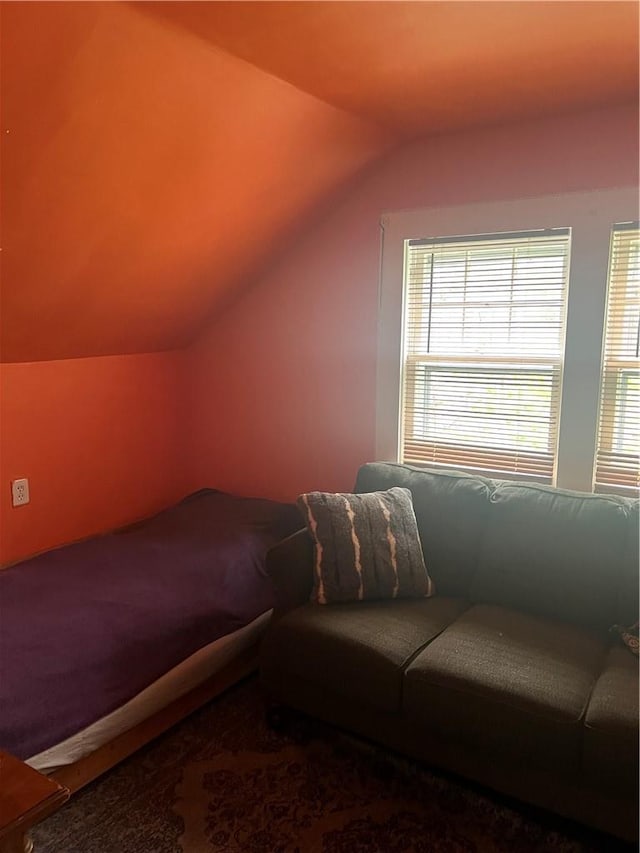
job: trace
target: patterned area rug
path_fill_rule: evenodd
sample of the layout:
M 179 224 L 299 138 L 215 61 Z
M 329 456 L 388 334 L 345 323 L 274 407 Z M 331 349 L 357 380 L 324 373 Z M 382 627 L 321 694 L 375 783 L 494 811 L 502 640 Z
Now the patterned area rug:
M 62 810 L 34 830 L 37 853 L 513 853 L 557 853 L 628 853 L 632 848 L 545 813 L 535 812 L 424 768 L 318 723 L 288 735 L 273 733 L 265 723 L 265 702 L 256 678 L 240 684 L 75 796 Z

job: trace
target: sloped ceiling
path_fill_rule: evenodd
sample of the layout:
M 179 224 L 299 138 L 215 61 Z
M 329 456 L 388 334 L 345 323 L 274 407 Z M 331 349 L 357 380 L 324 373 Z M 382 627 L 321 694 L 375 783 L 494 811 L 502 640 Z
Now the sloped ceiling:
M 417 135 L 637 98 L 638 6 L 634 3 L 491 3 L 248 2 L 148 3 L 2 3 L 2 310 L 0 343 L 3 361 L 24 361 L 170 349 L 188 344 L 239 286 L 244 286 L 282 249 L 317 207 L 390 147 Z
M 313 204 L 381 152 L 387 144 L 383 133 L 185 32 L 156 21 L 125 5 L 106 3 L 9 3 L 3 7 L 3 233 L 2 348 L 4 361 L 24 361 L 166 349 L 183 346 L 230 291 L 255 271 Z
M 329 103 L 390 128 L 404 137 L 504 121 L 638 97 L 638 4 L 634 2 L 582 2 L 555 0 L 548 2 L 453 2 L 326 2 L 153 2 L 140 4 L 149 13 L 162 16 Z

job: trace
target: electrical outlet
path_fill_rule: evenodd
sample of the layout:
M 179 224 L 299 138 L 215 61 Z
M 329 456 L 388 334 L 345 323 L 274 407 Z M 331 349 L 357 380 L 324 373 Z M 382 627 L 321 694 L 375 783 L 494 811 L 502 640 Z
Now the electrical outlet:
M 12 494 L 12 504 L 14 507 L 28 504 L 30 500 L 29 493 L 29 482 L 27 478 L 15 479 L 11 484 Z

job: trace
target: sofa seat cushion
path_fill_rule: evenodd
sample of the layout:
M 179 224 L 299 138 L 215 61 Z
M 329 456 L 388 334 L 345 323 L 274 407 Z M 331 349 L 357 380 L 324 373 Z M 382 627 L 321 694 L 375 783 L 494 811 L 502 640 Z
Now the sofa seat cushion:
M 433 732 L 462 741 L 472 749 L 483 749 L 501 759 L 523 761 L 543 766 L 579 767 L 582 733 L 582 718 L 594 683 L 602 667 L 606 646 L 594 632 L 492 605 L 474 605 L 415 658 L 405 673 L 404 711 Z
M 624 646 L 611 647 L 602 672 L 594 687 L 586 713 L 585 724 L 584 765 L 586 773 L 597 779 L 606 779 L 607 783 L 622 788 L 638 787 L 639 715 L 639 684 L 638 661 Z
M 265 638 L 261 653 L 261 672 L 267 684 L 287 678 L 287 674 L 312 682 L 326 690 L 383 711 L 395 712 L 400 710 L 403 670 L 412 657 L 457 618 L 469 606 L 463 599 L 435 597 L 427 599 L 362 602 L 321 607 L 311 604 L 297 608 L 272 625 Z

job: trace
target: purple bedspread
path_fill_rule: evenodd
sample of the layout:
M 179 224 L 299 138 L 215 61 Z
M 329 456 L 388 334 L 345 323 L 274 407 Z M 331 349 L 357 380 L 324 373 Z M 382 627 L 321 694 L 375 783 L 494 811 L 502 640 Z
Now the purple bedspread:
M 272 588 L 263 566 L 267 548 L 302 525 L 296 507 L 259 499 L 237 498 L 211 490 L 201 491 L 134 528 L 51 551 L 0 572 L 0 748 L 26 759 L 70 736 L 122 705 L 167 671 L 210 642 L 245 625 L 272 606 Z

